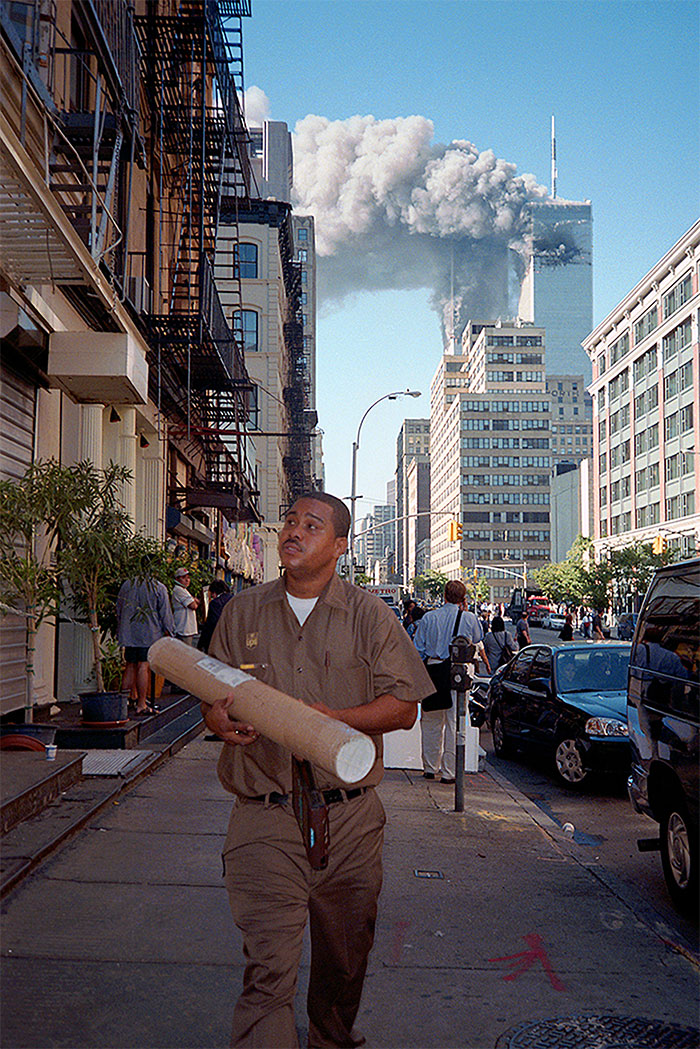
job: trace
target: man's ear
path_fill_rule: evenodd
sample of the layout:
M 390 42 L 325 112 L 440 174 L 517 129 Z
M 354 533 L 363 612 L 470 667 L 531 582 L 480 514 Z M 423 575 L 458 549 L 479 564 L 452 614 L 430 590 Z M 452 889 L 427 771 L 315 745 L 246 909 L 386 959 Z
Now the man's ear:
M 342 536 L 338 536 L 335 540 L 335 549 L 336 557 L 338 558 L 347 552 L 348 546 L 348 541 L 346 537 Z

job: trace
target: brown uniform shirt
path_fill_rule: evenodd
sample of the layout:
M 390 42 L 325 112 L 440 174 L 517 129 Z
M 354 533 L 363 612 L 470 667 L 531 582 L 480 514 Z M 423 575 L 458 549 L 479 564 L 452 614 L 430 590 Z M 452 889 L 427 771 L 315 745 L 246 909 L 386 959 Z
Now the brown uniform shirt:
M 247 672 L 274 687 L 309 704 L 321 701 L 333 710 L 365 704 L 386 693 L 402 701 L 417 702 L 435 690 L 411 640 L 392 611 L 380 599 L 343 581 L 335 573 L 302 627 L 287 601 L 283 579 L 253 587 L 232 598 L 225 606 L 210 645 L 209 654 L 234 667 L 254 666 Z M 291 791 L 291 752 L 267 738 L 262 737 L 246 746 L 224 745 L 218 766 L 219 778 L 226 789 L 243 797 Z M 375 786 L 383 776 L 382 735 L 374 736 L 378 758 L 361 785 Z M 324 770 L 316 768 L 316 783 L 320 789 L 344 785 Z

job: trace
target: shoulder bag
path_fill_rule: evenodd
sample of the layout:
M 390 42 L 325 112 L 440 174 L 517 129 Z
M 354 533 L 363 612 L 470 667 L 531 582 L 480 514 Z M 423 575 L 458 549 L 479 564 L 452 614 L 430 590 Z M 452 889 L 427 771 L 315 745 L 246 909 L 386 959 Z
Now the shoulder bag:
M 451 660 L 448 658 L 439 662 L 433 663 L 426 663 L 426 669 L 432 680 L 436 690 L 433 694 L 423 699 L 421 705 L 423 710 L 427 711 L 449 709 L 452 705 L 452 698 L 450 684 L 450 678 Z M 452 637 L 456 637 L 463 609 L 460 609 L 454 625 Z

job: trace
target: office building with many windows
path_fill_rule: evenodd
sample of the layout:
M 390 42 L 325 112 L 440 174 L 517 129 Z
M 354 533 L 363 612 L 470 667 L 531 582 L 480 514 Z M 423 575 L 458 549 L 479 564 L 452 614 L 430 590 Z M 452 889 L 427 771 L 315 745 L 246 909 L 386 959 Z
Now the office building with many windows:
M 493 601 L 506 601 L 519 577 L 548 562 L 550 553 L 551 402 L 545 387 L 545 331 L 521 322 L 496 324 L 470 321 L 463 332 L 461 354 L 443 354 L 431 386 L 431 567 L 453 578 L 460 578 L 476 564 L 489 581 Z M 461 525 L 461 537 L 456 541 L 450 539 L 450 521 Z
M 700 519 L 696 494 L 700 486 L 699 426 L 700 384 L 698 360 L 700 297 L 700 221 L 682 237 L 583 342 L 594 368 L 592 385 L 594 436 L 594 540 L 598 551 L 639 541 L 648 542 L 659 536 L 683 558 L 694 553 L 700 543 Z
M 409 496 L 409 470 L 413 461 L 422 464 L 430 464 L 430 419 L 405 419 L 397 438 L 395 489 L 396 497 L 396 570 L 403 585 L 407 586 L 416 573 L 415 566 L 409 559 L 409 550 L 415 551 L 430 531 L 428 512 L 430 508 L 430 486 L 429 475 L 424 472 L 413 477 Z M 417 513 L 424 515 L 416 518 Z M 409 531 L 415 533 L 409 537 Z
M 592 206 L 589 201 L 577 202 L 556 199 L 532 202 L 528 207 L 524 274 L 521 274 L 518 314 L 522 319 L 545 329 L 547 341 L 547 372 L 551 375 L 584 373 L 587 379 L 590 375 L 590 366 L 582 347 L 583 340 L 590 332 L 593 321 L 592 290 Z

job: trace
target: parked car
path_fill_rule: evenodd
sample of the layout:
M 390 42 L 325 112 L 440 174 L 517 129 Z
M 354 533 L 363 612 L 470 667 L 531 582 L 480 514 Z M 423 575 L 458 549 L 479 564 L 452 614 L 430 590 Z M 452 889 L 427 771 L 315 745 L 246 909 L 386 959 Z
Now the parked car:
M 638 613 L 624 613 L 618 616 L 616 627 L 617 639 L 632 640 L 638 617 Z
M 545 629 L 548 629 L 560 631 L 565 624 L 565 616 L 556 612 L 550 612 L 543 618 L 542 625 Z
M 700 559 L 659 568 L 650 584 L 636 626 L 630 663 L 627 715 L 632 757 L 628 788 L 633 807 L 659 823 L 659 841 L 663 870 L 671 898 L 679 909 L 691 912 L 698 910 L 699 882 L 699 818 L 700 686 L 697 675 L 700 667 Z
M 535 644 L 526 647 L 491 680 L 489 717 L 496 755 L 506 757 L 516 746 L 535 749 L 550 755 L 554 774 L 568 787 L 581 787 L 593 773 L 607 772 L 625 775 L 630 769 L 630 753 L 626 715 L 626 692 L 630 645 L 618 642 L 580 641 L 561 645 Z
M 542 626 L 545 618 L 557 611 L 549 605 L 534 604 L 530 607 L 528 619 L 531 626 Z

